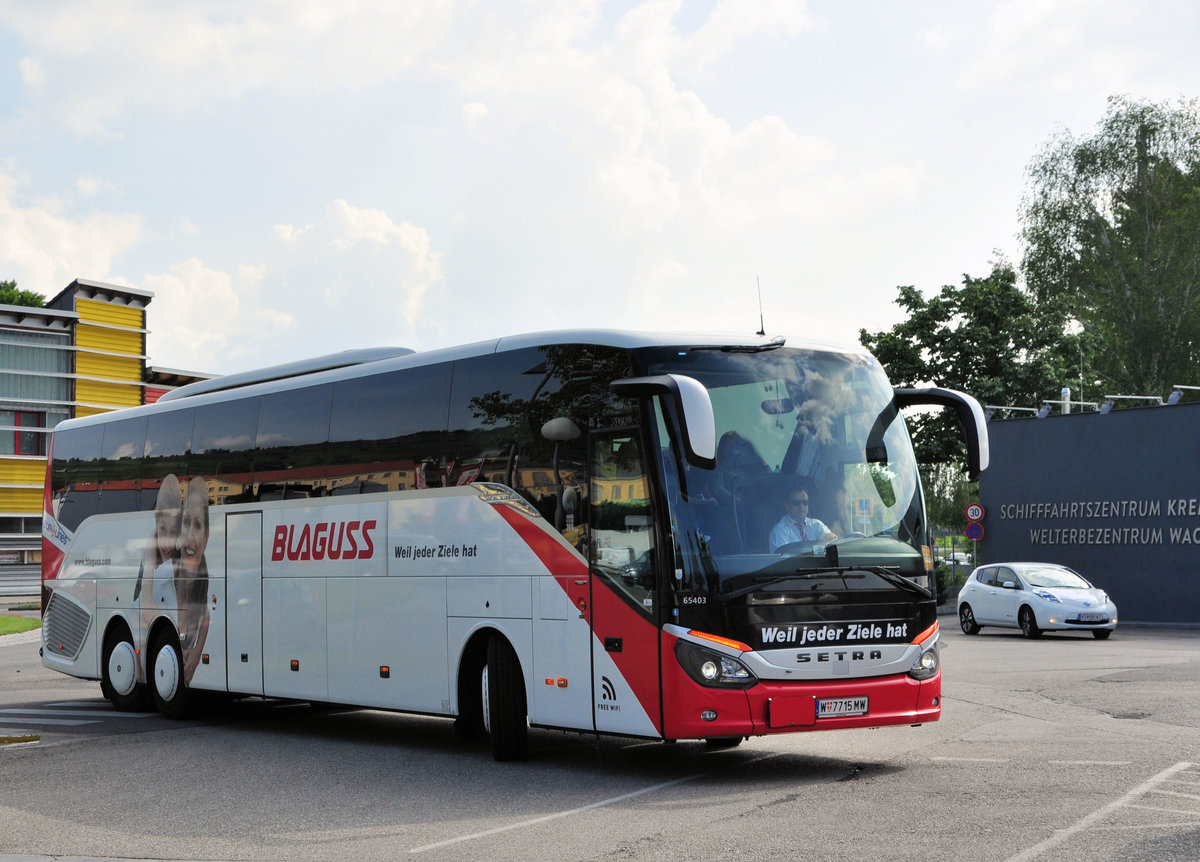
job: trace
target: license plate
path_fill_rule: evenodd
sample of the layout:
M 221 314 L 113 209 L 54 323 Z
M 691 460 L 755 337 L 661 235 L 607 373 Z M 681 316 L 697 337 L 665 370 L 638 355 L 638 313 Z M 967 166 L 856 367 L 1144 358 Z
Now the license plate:
M 1102 622 L 1106 619 L 1104 615 L 1100 613 L 1082 613 L 1078 615 L 1081 622 Z
M 839 698 L 817 699 L 817 718 L 853 716 L 864 715 L 868 713 L 868 696 L 861 697 Z

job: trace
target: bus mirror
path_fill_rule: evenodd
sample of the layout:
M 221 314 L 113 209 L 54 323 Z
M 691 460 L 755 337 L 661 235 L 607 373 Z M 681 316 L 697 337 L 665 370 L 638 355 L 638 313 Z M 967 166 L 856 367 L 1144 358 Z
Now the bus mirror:
M 895 404 L 899 407 L 926 405 L 953 408 L 962 426 L 967 447 L 968 475 L 974 481 L 989 465 L 989 445 L 986 421 L 982 408 L 972 396 L 958 391 L 936 387 L 915 389 L 899 388 L 894 390 Z
M 691 465 L 714 470 L 716 463 L 716 438 L 715 419 L 711 401 L 707 389 L 697 380 L 689 376 L 677 374 L 666 374 L 648 377 L 630 378 L 613 381 L 609 389 L 619 396 L 637 398 L 659 396 L 670 397 L 681 420 L 682 443 L 686 459 Z
M 581 431 L 577 424 L 567 417 L 558 417 L 545 422 L 541 429 L 541 434 L 544 439 L 553 442 L 564 442 L 576 439 L 581 436 Z

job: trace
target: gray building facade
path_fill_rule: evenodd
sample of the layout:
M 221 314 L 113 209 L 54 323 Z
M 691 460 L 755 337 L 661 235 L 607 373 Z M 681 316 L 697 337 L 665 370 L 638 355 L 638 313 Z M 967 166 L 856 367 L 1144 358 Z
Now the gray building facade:
M 1066 564 L 1109 592 L 1118 607 L 1121 621 L 1200 625 L 1200 402 L 1174 405 L 990 422 L 991 464 L 980 480 L 980 501 L 985 509 L 979 562 L 1042 561 Z

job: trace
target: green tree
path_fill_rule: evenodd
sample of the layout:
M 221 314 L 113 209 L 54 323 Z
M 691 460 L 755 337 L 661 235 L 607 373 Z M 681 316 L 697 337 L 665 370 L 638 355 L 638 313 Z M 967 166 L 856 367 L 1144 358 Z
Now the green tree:
M 1095 368 L 1122 394 L 1165 395 L 1175 383 L 1200 382 L 1200 108 L 1194 99 L 1174 105 L 1135 102 L 1127 97 L 1113 97 L 1094 137 L 1077 139 L 1067 131 L 1050 140 L 1028 168 L 1030 188 L 1022 205 L 1022 235 L 1026 248 L 1022 269 L 1029 289 L 1040 304 L 1053 305 L 1080 323 L 1097 345 Z
M 913 286 L 900 287 L 897 302 L 907 313 L 907 319 L 885 332 L 860 331 L 860 341 L 882 362 L 895 386 L 937 385 L 970 393 L 984 405 L 1032 406 L 1058 394 L 1062 386 L 1078 378 L 1080 363 L 1093 350 L 1089 337 L 1065 334 L 1065 318 L 1056 306 L 1042 306 L 1018 286 L 1013 268 L 1002 260 L 983 278 L 964 277 L 961 287 L 948 285 L 928 300 Z M 966 463 L 961 430 L 952 411 L 914 413 L 907 416 L 921 465 Z
M 45 296 L 29 291 L 19 290 L 15 280 L 0 281 L 0 304 L 39 307 L 43 307 L 45 300 Z

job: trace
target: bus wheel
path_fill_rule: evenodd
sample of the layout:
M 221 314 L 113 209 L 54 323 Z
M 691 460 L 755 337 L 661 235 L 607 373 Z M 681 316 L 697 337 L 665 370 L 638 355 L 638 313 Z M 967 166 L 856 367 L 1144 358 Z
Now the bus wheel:
M 101 667 L 102 672 L 101 687 L 103 695 L 117 709 L 123 711 L 146 711 L 150 706 L 150 696 L 145 684 L 138 682 L 138 657 L 130 635 L 122 626 L 109 632 L 105 639 Z
M 454 735 L 458 742 L 468 744 L 477 742 L 485 738 L 488 732 L 485 723 L 484 703 L 486 702 L 486 689 L 487 681 L 484 651 L 479 651 L 477 657 L 473 656 L 464 657 L 464 665 L 460 672 L 458 690 L 458 703 L 459 713 L 454 720 Z
M 737 747 L 743 741 L 744 737 L 740 736 L 732 737 L 710 737 L 705 739 L 705 745 L 710 750 L 719 750 Z
M 527 756 L 528 747 L 527 700 L 519 661 L 510 644 L 501 636 L 493 636 L 489 642 L 483 680 L 485 726 L 490 734 L 494 759 L 498 761 L 522 760 Z
M 152 662 L 152 692 L 156 707 L 166 718 L 177 719 L 185 718 L 189 711 L 189 695 L 184 678 L 184 666 L 177 638 L 169 629 L 164 629 L 155 639 L 151 654 Z

